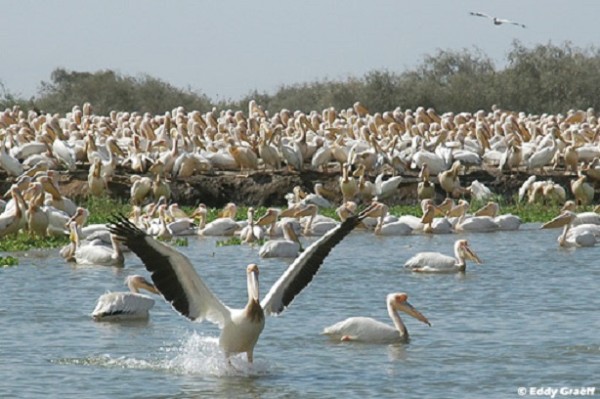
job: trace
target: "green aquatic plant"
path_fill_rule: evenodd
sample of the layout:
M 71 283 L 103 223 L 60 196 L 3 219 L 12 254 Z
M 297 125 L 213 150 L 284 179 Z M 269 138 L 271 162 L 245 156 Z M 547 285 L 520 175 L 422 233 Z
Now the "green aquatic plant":
M 238 237 L 231 237 L 225 240 L 217 240 L 216 242 L 216 246 L 218 247 L 229 246 L 238 245 L 242 245 L 242 240 Z M 254 245 L 260 245 L 264 244 L 266 240 L 264 239 L 258 239 L 251 244 Z
M 219 247 L 237 245 L 241 245 L 242 241 L 239 237 L 230 237 L 230 238 L 223 240 L 217 240 L 216 242 L 216 246 Z
M 99 197 L 90 197 L 84 202 L 79 205 L 89 211 L 89 216 L 87 222 L 89 224 L 104 223 L 108 222 L 111 215 L 116 214 L 121 214 L 128 215 L 131 211 L 132 207 L 129 203 L 119 200 L 110 198 L 105 196 Z
M 21 231 L 17 234 L 3 237 L 0 241 L 0 251 L 8 252 L 25 251 L 38 248 L 39 249 L 47 249 L 58 248 L 68 244 L 69 240 L 68 236 L 58 236 L 43 237 L 31 236 L 26 232 Z
M 13 257 L 9 255 L 9 256 L 4 257 L 0 256 L 0 267 L 8 267 L 15 266 L 19 264 L 19 262 L 18 258 Z

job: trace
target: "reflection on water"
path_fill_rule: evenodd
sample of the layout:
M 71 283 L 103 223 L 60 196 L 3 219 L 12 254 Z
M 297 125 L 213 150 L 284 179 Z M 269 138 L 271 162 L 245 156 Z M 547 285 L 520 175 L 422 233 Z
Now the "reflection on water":
M 437 251 L 451 255 L 457 235 L 376 238 L 365 233 L 354 233 L 332 251 L 315 280 L 280 317 L 268 318 L 255 352 L 255 364 L 249 365 L 242 354 L 227 362 L 218 346 L 218 328 L 209 322 L 193 323 L 177 314 L 166 302 L 158 300 L 147 321 L 113 323 L 92 321 L 90 315 L 98 297 L 107 291 L 123 291 L 123 277 L 132 274 L 148 274 L 135 256 L 127 255 L 125 269 L 68 266 L 54 251 L 36 251 L 34 256 L 23 256 L 19 266 L 0 270 L 0 319 L 4 327 L 0 339 L 0 397 L 139 397 L 162 398 L 227 397 L 337 397 L 349 393 L 366 397 L 513 397 L 516 387 L 558 383 L 570 386 L 592 386 L 600 373 L 600 329 L 598 285 L 600 270 L 598 247 L 564 251 L 556 246 L 558 232 L 529 225 L 519 232 L 463 235 L 485 263 L 481 265 L 468 264 L 465 274 L 441 275 L 417 274 L 403 268 L 403 262 L 420 251 Z M 214 239 L 189 239 L 189 246 L 178 248 L 190 257 L 208 285 L 227 306 L 242 307 L 246 301 L 245 266 L 253 262 L 260 264 L 263 296 L 290 261 L 257 258 L 258 248 L 233 246 L 217 247 Z M 409 344 L 379 345 L 335 342 L 320 334 L 324 327 L 347 317 L 366 316 L 391 324 L 385 305 L 386 294 L 399 291 L 408 293 L 411 303 L 432 321 L 431 328 L 411 318 L 403 318 L 412 337 Z

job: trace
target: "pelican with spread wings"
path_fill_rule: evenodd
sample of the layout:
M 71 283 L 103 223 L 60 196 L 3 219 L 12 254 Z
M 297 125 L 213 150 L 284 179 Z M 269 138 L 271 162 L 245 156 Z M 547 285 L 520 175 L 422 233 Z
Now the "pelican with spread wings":
M 227 306 L 209 289 L 187 257 L 173 248 L 149 236 L 123 216 L 114 217 L 108 229 L 140 258 L 150 273 L 155 286 L 165 299 L 182 315 L 192 320 L 199 321 L 206 319 L 218 325 L 221 330 L 219 344 L 228 359 L 232 355 L 245 352 L 249 363 L 253 363 L 253 351 L 265 324 L 265 315 L 281 313 L 310 282 L 331 250 L 361 222 L 372 209 L 368 208 L 361 213 L 350 217 L 328 232 L 301 253 L 274 284 L 261 302 L 259 298 L 258 267 L 255 263 L 246 267 L 247 280 L 248 302 L 243 309 L 234 309 Z
M 484 13 L 478 12 L 472 12 L 468 13 L 472 16 L 475 16 L 487 18 L 491 20 L 494 24 L 495 25 L 510 24 L 522 27 L 522 28 L 526 28 L 526 25 L 525 25 L 521 23 L 505 19 L 494 17 Z

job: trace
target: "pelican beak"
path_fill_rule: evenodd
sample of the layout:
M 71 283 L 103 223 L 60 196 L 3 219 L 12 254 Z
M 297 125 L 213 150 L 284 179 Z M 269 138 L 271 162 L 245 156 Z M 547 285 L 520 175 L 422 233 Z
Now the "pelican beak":
M 155 285 L 149 282 L 145 279 L 144 280 L 140 285 L 140 286 L 144 288 L 148 291 L 159 295 L 161 294 L 155 286 Z
M 562 227 L 568 224 L 571 220 L 572 219 L 568 216 L 570 215 L 564 211 L 563 212 L 563 213 L 550 221 L 544 224 L 539 228 L 542 229 L 555 228 Z
M 430 326 L 431 326 L 431 324 L 427 318 L 409 303 L 405 301 L 400 305 L 398 305 L 398 309 L 409 315 L 426 324 Z
M 123 157 L 126 157 L 126 155 L 122 149 L 116 143 L 111 141 L 109 145 L 113 153 L 117 154 Z
M 56 189 L 55 185 L 49 182 L 44 182 L 43 184 L 44 190 L 45 190 L 49 193 L 55 198 L 59 198 L 62 197 L 62 196 L 58 190 Z
M 297 218 L 299 217 L 308 216 L 313 214 L 313 209 L 312 211 L 311 207 L 305 207 L 295 212 L 293 216 Z
M 258 268 L 256 264 L 253 264 L 248 267 L 248 293 L 252 299 L 258 302 L 259 300 L 259 273 Z
M 466 257 L 467 258 L 473 261 L 478 264 L 482 264 L 482 262 L 478 256 L 475 253 L 468 245 L 464 245 L 463 247 Z

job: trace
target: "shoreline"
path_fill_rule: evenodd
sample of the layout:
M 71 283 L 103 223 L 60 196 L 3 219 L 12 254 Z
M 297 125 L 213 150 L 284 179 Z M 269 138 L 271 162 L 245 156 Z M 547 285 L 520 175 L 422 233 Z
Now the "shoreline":
M 313 171 L 296 172 L 278 171 L 257 171 L 244 175 L 234 171 L 219 171 L 207 174 L 201 174 L 188 178 L 181 178 L 170 180 L 171 194 L 170 202 L 175 202 L 182 206 L 196 207 L 200 202 L 211 208 L 220 208 L 230 201 L 242 206 L 271 206 L 284 207 L 288 205 L 284 195 L 291 192 L 295 186 L 301 186 L 305 192 L 313 192 L 314 183 L 320 182 L 328 190 L 334 194 L 333 202 L 338 205 L 343 201 L 339 186 L 339 172 L 335 171 L 325 173 Z M 491 190 L 495 198 L 501 198 L 506 203 L 513 203 L 520 187 L 532 175 L 524 172 L 517 172 L 510 175 L 483 168 L 473 168 L 459 176 L 462 186 L 466 187 L 476 180 L 485 185 Z M 88 165 L 78 165 L 75 172 L 60 171 L 60 193 L 78 202 L 88 199 L 87 188 Z M 418 204 L 417 193 L 418 171 L 411 171 L 402 175 L 403 179 L 394 195 L 382 200 L 389 206 Z M 128 203 L 130 196 L 130 174 L 119 168 L 112 181 L 108 183 L 109 197 Z M 551 180 L 565 188 L 568 200 L 573 198 L 569 183 L 578 176 L 572 173 L 566 175 L 564 170 L 546 170 L 544 174 L 535 175 L 538 181 Z M 15 179 L 10 179 L 0 170 L 0 188 L 4 194 Z M 436 185 L 436 202 L 440 202 L 446 197 L 437 183 L 437 178 L 431 178 Z M 375 176 L 370 176 L 369 180 L 374 182 Z M 467 194 L 466 199 L 471 200 Z

